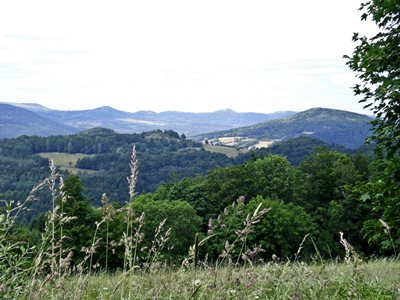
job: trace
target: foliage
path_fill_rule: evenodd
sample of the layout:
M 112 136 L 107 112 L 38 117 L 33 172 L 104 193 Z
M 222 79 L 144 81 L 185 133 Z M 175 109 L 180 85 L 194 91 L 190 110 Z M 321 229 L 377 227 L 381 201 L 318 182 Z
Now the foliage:
M 152 240 L 159 224 L 165 220 L 164 228 L 171 231 L 168 243 L 169 251 L 164 251 L 164 257 L 167 252 L 169 256 L 175 260 L 187 254 L 188 248 L 192 245 L 196 231 L 198 232 L 201 222 L 201 218 L 197 216 L 195 210 L 187 202 L 181 201 L 154 201 L 150 195 L 139 196 L 133 203 L 132 207 L 137 214 L 145 213 L 145 222 L 144 229 L 145 239 L 143 244 L 150 249 Z
M 361 204 L 353 190 L 357 184 L 364 182 L 368 176 L 366 169 L 368 166 L 368 161 L 359 154 L 353 157 L 337 152 L 319 148 L 301 163 L 300 168 L 304 175 L 302 177 L 303 183 L 297 186 L 295 200 L 296 203 L 304 208 L 312 215 L 314 220 L 318 226 L 318 234 L 316 239 L 322 253 L 328 256 L 337 256 L 340 252 L 338 245 L 338 237 L 337 233 L 343 231 L 353 241 L 359 242 L 363 240 L 361 233 L 362 225 L 362 221 L 369 217 L 369 212 Z
M 255 159 L 270 154 L 275 154 L 280 155 L 286 157 L 291 164 L 295 166 L 298 166 L 304 158 L 314 152 L 318 148 L 323 147 L 323 148 L 340 152 L 349 154 L 354 151 L 347 149 L 340 145 L 329 144 L 317 139 L 309 137 L 304 136 L 295 138 L 278 142 L 274 144 L 267 148 L 256 149 L 256 150 L 243 154 L 235 160 L 242 163 L 249 159 Z
M 362 277 L 362 271 L 354 261 L 359 249 L 370 255 L 374 249 L 364 248 L 362 226 L 385 253 L 396 253 L 398 231 L 397 200 L 399 195 L 393 175 L 399 166 L 392 161 L 376 161 L 368 170 L 369 160 L 360 154 L 352 156 L 320 148 L 309 156 L 296 169 L 282 156 L 270 155 L 248 161 L 244 164 L 217 169 L 205 176 L 201 176 L 163 185 L 152 194 L 147 194 L 134 198 L 125 206 L 112 205 L 104 194 L 99 208 L 94 208 L 83 194 L 83 185 L 78 175 L 70 175 L 62 181 L 59 195 L 54 189 L 58 175 L 52 163 L 52 174 L 44 181 L 50 184 L 53 199 L 57 199 L 52 212 L 35 221 L 36 227 L 32 232 L 23 227 L 9 227 L 1 240 L 0 257 L 1 276 L 12 298 L 20 294 L 28 298 L 69 297 L 120 297 L 139 298 L 147 288 L 140 285 L 148 272 L 155 276 L 164 272 L 166 264 L 177 266 L 184 259 L 179 274 L 190 274 L 189 284 L 192 295 L 204 295 L 210 289 L 222 296 L 242 295 L 244 286 L 256 288 L 255 294 L 277 296 L 285 287 L 285 293 L 321 298 L 331 296 L 342 298 L 354 293 L 367 297 L 394 296 L 394 289 L 386 287 L 377 289 Z M 344 251 L 339 249 L 339 231 L 345 232 L 346 240 L 342 236 L 341 241 L 346 247 L 346 258 L 351 248 L 352 257 L 346 261 L 353 265 L 348 276 L 341 281 L 324 282 L 324 288 L 314 293 L 300 285 L 300 279 L 310 273 L 306 264 L 300 263 L 316 256 L 320 258 L 343 256 Z M 96 269 L 102 277 L 101 271 L 117 271 L 118 281 L 110 288 L 101 290 L 87 287 Z M 255 272 L 257 263 L 272 261 L 264 266 L 276 266 L 271 275 L 265 276 Z M 262 287 L 257 284 L 259 276 L 269 277 L 276 275 L 276 279 L 267 282 L 281 287 Z M 290 260 L 294 262 L 294 272 L 286 275 L 296 282 L 288 287 L 282 281 L 290 267 Z M 369 231 L 368 225 L 377 220 L 382 225 L 385 236 L 377 231 Z M 249 280 L 242 279 L 232 271 L 246 265 Z M 73 282 L 77 294 L 70 296 L 69 282 Z M 278 264 L 278 256 L 289 261 L 284 265 Z M 36 241 L 37 248 L 28 248 L 32 241 Z M 195 273 L 190 273 L 193 266 L 197 267 Z M 224 289 L 235 291 L 228 295 Z M 131 161 L 137 162 L 133 155 Z M 234 201 L 234 205 L 226 207 Z
M 399 154 L 400 128 L 399 124 L 400 114 L 400 55 L 399 51 L 400 39 L 400 1 L 389 1 L 374 0 L 362 3 L 360 10 L 363 11 L 361 19 L 366 20 L 370 18 L 377 26 L 379 29 L 378 33 L 371 37 L 362 36 L 358 33 L 354 33 L 353 40 L 356 44 L 352 57 L 346 56 L 348 65 L 357 75 L 360 81 L 354 88 L 355 94 L 363 97 L 359 102 L 365 104 L 365 108 L 371 108 L 376 118 L 373 122 L 374 132 L 372 139 L 376 141 L 380 150 L 386 150 L 389 156 Z
M 220 154 L 209 153 L 203 150 L 200 144 L 181 137 L 174 131 L 158 131 L 139 134 L 117 134 L 111 130 L 101 129 L 94 129 L 83 133 L 67 136 L 57 136 L 45 137 L 25 136 L 13 139 L 6 139 L 0 140 L 0 162 L 3 167 L 0 171 L 0 193 L 5 193 L 10 199 L 23 200 L 27 195 L 34 184 L 47 176 L 48 170 L 48 161 L 35 154 L 60 153 L 62 158 L 66 158 L 68 152 L 72 151 L 74 156 L 78 153 L 82 158 L 76 162 L 78 173 L 84 185 L 84 196 L 93 204 L 100 207 L 100 199 L 105 191 L 111 200 L 123 203 L 128 200 L 128 188 L 126 182 L 126 177 L 129 172 L 129 161 L 132 144 L 136 144 L 138 154 L 140 175 L 138 179 L 137 192 L 152 192 L 163 182 L 175 182 L 183 178 L 201 174 L 218 166 L 225 166 L 231 164 L 232 160 Z M 48 193 L 42 193 L 40 197 L 41 201 L 32 203 L 29 211 L 24 212 L 22 219 L 27 224 L 35 214 L 51 209 L 51 200 Z M 66 171 L 61 171 L 64 176 L 68 175 Z M 82 169 L 89 169 L 94 173 L 88 172 Z
M 315 152 L 308 156 L 300 165 L 300 169 L 305 175 L 304 191 L 306 194 L 302 196 L 304 203 L 300 203 L 309 210 L 315 210 L 319 207 L 326 207 L 331 200 L 342 198 L 345 185 L 356 182 L 358 175 L 350 157 L 344 154 L 327 150 L 323 148 L 318 148 Z
M 208 252 L 210 256 L 216 258 L 224 247 L 225 241 L 233 241 L 236 234 L 242 227 L 243 222 L 249 214 L 250 217 L 259 205 L 269 211 L 261 218 L 259 223 L 255 224 L 248 234 L 246 242 L 250 245 L 259 247 L 261 251 L 260 257 L 268 260 L 274 255 L 284 258 L 288 258 L 295 254 L 302 240 L 306 234 L 312 234 L 315 230 L 315 226 L 311 217 L 302 208 L 291 203 L 286 204 L 281 200 L 264 199 L 262 196 L 258 196 L 246 203 L 240 201 L 237 205 L 230 206 L 225 209 L 223 214 L 220 215 L 215 222 L 215 229 L 211 228 L 215 237 L 210 239 L 207 243 Z
M 285 158 L 275 155 L 270 155 L 265 157 L 257 159 L 253 161 L 249 161 L 242 165 L 231 166 L 223 169 L 218 168 L 211 172 L 206 176 L 198 177 L 191 179 L 185 179 L 175 184 L 165 185 L 159 188 L 155 193 L 155 199 L 180 200 L 184 200 L 190 203 L 196 210 L 198 215 L 207 220 L 211 217 L 216 217 L 223 209 L 241 196 L 250 199 L 258 195 L 290 201 L 293 193 L 295 183 L 299 174 L 293 166 Z
M 365 204 L 370 206 L 372 210 L 371 217 L 365 220 L 363 229 L 371 245 L 378 246 L 381 250 L 382 254 L 392 254 L 396 255 L 396 249 L 400 249 L 400 217 L 398 212 L 400 211 L 400 186 L 399 182 L 400 158 L 395 159 L 375 161 L 371 166 L 371 179 L 366 183 L 360 187 L 361 198 Z
M 57 204 L 60 209 L 60 213 L 63 218 L 68 217 L 73 218 L 69 222 L 62 225 L 62 233 L 61 228 L 57 228 L 57 233 L 60 238 L 64 239 L 63 244 L 64 247 L 73 251 L 73 262 L 76 264 L 82 260 L 84 256 L 82 248 L 89 246 L 93 236 L 96 226 L 96 222 L 100 221 L 99 214 L 83 195 L 83 185 L 78 176 L 71 174 L 65 178 L 64 183 L 61 189 L 62 196 L 59 197 Z
M 32 246 L 29 242 L 31 241 L 28 228 L 22 227 L 15 223 L 15 219 L 9 214 L 16 208 L 12 202 L 6 205 L 5 209 L 0 211 L 0 298 L 11 298 L 20 293 L 29 276 L 29 268 L 31 264 L 33 250 Z
M 354 33 L 353 40 L 356 44 L 355 48 L 351 56 L 346 56 L 348 65 L 358 76 L 359 82 L 353 89 L 356 95 L 362 96 L 360 103 L 364 103 L 364 107 L 372 110 L 376 118 L 372 123 L 374 131 L 371 140 L 375 141 L 380 155 L 388 160 L 378 161 L 372 165 L 372 179 L 360 188 L 364 202 L 371 206 L 372 216 L 364 222 L 364 230 L 368 237 L 369 242 L 373 245 L 378 245 L 383 253 L 396 253 L 396 248 L 400 243 L 400 234 L 398 230 L 400 222 L 398 214 L 399 206 L 398 202 L 400 181 L 399 170 L 400 128 L 399 124 L 400 116 L 400 54 L 399 50 L 400 40 L 400 1 L 383 1 L 373 0 L 361 4 L 362 20 L 372 20 L 379 30 L 374 36 L 369 37 Z

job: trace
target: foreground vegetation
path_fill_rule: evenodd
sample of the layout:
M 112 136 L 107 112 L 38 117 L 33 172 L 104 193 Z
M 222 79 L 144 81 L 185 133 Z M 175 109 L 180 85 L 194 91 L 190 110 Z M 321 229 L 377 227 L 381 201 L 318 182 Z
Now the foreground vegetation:
M 133 284 L 130 288 L 132 298 L 137 299 L 375 299 L 398 299 L 400 295 L 400 286 L 398 280 L 400 276 L 400 262 L 380 260 L 371 262 L 346 264 L 331 262 L 310 264 L 285 262 L 279 263 L 272 262 L 253 267 L 249 266 L 237 268 L 231 267 L 224 267 L 218 270 L 212 267 L 204 267 L 199 270 L 165 269 L 153 272 L 135 272 Z M 129 278 L 120 273 L 108 274 L 100 273 L 85 277 L 73 276 L 64 279 L 60 286 L 51 293 L 51 286 L 34 295 L 39 299 L 48 299 L 52 297 L 59 299 L 126 299 L 129 293 Z
M 131 174 L 128 178 L 128 188 L 131 201 L 124 206 L 112 205 L 104 193 L 101 208 L 93 208 L 82 193 L 83 187 L 77 175 L 70 175 L 63 180 L 53 162 L 50 166 L 51 174 L 35 188 L 24 203 L 5 202 L 0 225 L 0 291 L 5 299 L 152 299 L 156 298 L 241 299 L 270 298 L 299 299 L 396 299 L 399 295 L 398 276 L 400 272 L 397 251 L 399 241 L 397 228 L 390 227 L 397 221 L 390 219 L 392 211 L 366 199 L 357 201 L 361 191 L 374 184 L 373 179 L 365 185 L 362 157 L 352 157 L 321 148 L 303 162 L 299 170 L 293 167 L 283 157 L 272 155 L 250 161 L 243 165 L 217 170 L 207 176 L 184 180 L 176 184 L 164 185 L 154 193 L 137 196 L 138 162 L 135 147 L 133 147 L 130 166 Z M 35 198 L 35 193 L 44 188 L 50 188 L 54 209 L 34 219 L 31 230 L 17 224 L 18 218 Z M 392 255 L 392 259 L 364 262 L 362 257 L 375 252 Z M 373 208 L 386 210 L 391 226 L 372 212 L 367 214 Z M 377 161 L 373 168 L 390 170 L 392 166 L 388 161 Z M 239 192 L 245 192 L 251 199 L 241 196 L 223 208 Z M 360 236 L 365 231 L 371 239 L 366 241 Z M 302 171 L 311 176 L 305 184 Z M 379 183 L 386 177 L 379 173 Z M 338 233 L 341 228 L 346 229 L 346 234 Z M 348 240 L 357 242 L 354 247 Z

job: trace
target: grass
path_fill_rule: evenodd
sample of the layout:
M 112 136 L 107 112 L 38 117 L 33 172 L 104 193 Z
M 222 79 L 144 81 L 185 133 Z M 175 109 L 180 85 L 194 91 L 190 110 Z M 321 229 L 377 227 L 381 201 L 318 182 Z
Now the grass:
M 216 273 L 214 268 L 204 267 L 199 271 L 178 269 L 180 270 L 162 269 L 155 273 L 143 272 L 137 272 L 132 287 L 132 296 L 128 299 L 378 299 L 399 299 L 400 295 L 400 263 L 395 261 L 377 260 L 356 265 L 352 264 L 330 263 L 305 264 L 301 263 L 268 263 L 253 267 L 249 266 L 240 268 L 226 267 L 222 268 Z M 55 298 L 60 299 L 127 299 L 128 293 L 122 294 L 122 285 L 129 285 L 129 278 L 120 273 L 114 274 L 99 273 L 88 277 L 83 289 L 75 289 L 80 284 L 78 276 L 72 276 L 65 279 L 63 290 L 56 291 Z M 49 299 L 50 290 L 37 299 Z
M 248 150 L 246 149 L 241 149 L 239 150 L 233 147 L 220 146 L 214 145 L 204 145 L 204 149 L 209 152 L 216 153 L 220 153 L 225 155 L 231 158 L 234 158 L 238 156 L 239 154 L 248 152 Z
M 79 172 L 94 173 L 98 172 L 99 171 L 84 169 L 76 168 L 76 164 L 79 158 L 80 159 L 86 157 L 92 157 L 95 155 L 81 154 L 80 153 L 74 154 L 65 153 L 53 152 L 47 152 L 43 153 L 38 153 L 41 157 L 49 159 L 53 159 L 55 165 L 59 167 L 64 170 L 67 170 L 73 174 L 78 174 Z

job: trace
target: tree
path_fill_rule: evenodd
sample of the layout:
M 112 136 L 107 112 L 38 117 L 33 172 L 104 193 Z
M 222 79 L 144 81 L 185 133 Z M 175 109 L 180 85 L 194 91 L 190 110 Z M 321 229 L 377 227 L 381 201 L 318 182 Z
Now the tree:
M 197 216 L 194 208 L 186 202 L 182 201 L 167 201 L 163 200 L 155 201 L 151 194 L 146 194 L 139 197 L 133 202 L 132 207 L 137 214 L 145 213 L 144 226 L 143 230 L 144 234 L 144 245 L 150 249 L 152 242 L 155 237 L 155 231 L 162 221 L 165 220 L 165 224 L 163 228 L 164 233 L 167 229 L 171 229 L 170 235 L 167 246 L 173 246 L 171 250 L 165 249 L 162 251 L 164 256 L 172 255 L 173 258 L 182 257 L 187 254 L 189 248 L 193 243 L 195 235 L 199 228 L 201 223 L 201 218 Z
M 283 258 L 289 257 L 294 255 L 305 235 L 314 233 L 316 228 L 311 216 L 302 208 L 292 203 L 285 203 L 281 200 L 269 199 L 258 195 L 247 203 L 239 201 L 237 205 L 227 207 L 215 222 L 210 222 L 214 225 L 212 229 L 215 236 L 209 239 L 206 244 L 208 253 L 211 258 L 216 258 L 224 248 L 227 240 L 231 245 L 236 238 L 239 232 L 244 229 L 244 224 L 247 219 L 253 215 L 259 205 L 264 209 L 268 209 L 267 213 L 261 217 L 260 221 L 248 230 L 246 239 L 243 246 L 238 245 L 231 253 L 234 257 L 240 254 L 242 246 L 253 248 L 259 246 L 265 251 L 260 257 L 270 259 L 273 253 Z
M 357 73 L 360 83 L 354 87 L 355 94 L 364 97 L 358 102 L 365 103 L 365 108 L 371 108 L 376 118 L 373 122 L 374 132 L 371 139 L 376 141 L 379 152 L 386 155 L 387 160 L 382 161 L 378 170 L 365 186 L 365 191 L 361 198 L 372 206 L 373 217 L 363 224 L 370 243 L 380 245 L 381 250 L 386 251 L 393 249 L 400 244 L 400 231 L 396 230 L 400 223 L 398 215 L 399 208 L 400 182 L 400 165 L 399 161 L 400 147 L 400 8 L 400 0 L 372 0 L 362 4 L 360 10 L 364 12 L 361 19 L 366 21 L 369 17 L 379 27 L 379 32 L 371 38 L 354 33 L 353 40 L 357 44 L 351 57 L 345 56 L 348 60 L 347 65 Z
M 95 222 L 99 220 L 99 215 L 83 195 L 83 185 L 78 175 L 71 174 L 65 178 L 62 190 L 64 197 L 58 199 L 58 204 L 60 205 L 62 216 L 73 217 L 75 218 L 62 226 L 62 235 L 68 237 L 63 243 L 63 247 L 67 249 L 71 249 L 74 253 L 72 261 L 76 264 L 83 259 L 85 253 L 81 252 L 82 247 L 89 247 L 92 241 L 95 228 Z
M 353 191 L 355 185 L 365 181 L 364 166 L 367 162 L 362 163 L 361 158 L 353 159 L 349 156 L 345 154 L 320 148 L 318 148 L 315 152 L 307 157 L 300 165 L 300 169 L 303 173 L 303 183 L 298 185 L 295 197 L 295 203 L 301 206 L 311 215 L 318 226 L 318 236 L 316 242 L 321 254 L 326 256 L 339 254 L 341 250 L 338 240 L 340 231 L 345 233 L 347 239 L 351 242 L 355 241 L 361 244 L 362 238 L 361 230 L 363 222 L 367 216 L 363 206 L 357 198 L 358 195 Z M 357 166 L 354 164 L 357 160 Z
M 360 10 L 364 12 L 361 18 L 363 20 L 370 18 L 378 27 L 380 31 L 373 37 L 361 36 L 357 33 L 354 33 L 353 40 L 357 44 L 351 57 L 345 56 L 348 59 L 347 64 L 357 75 L 360 81 L 354 88 L 355 95 L 359 95 L 363 97 L 359 102 L 365 104 L 364 108 L 371 108 L 376 118 L 373 122 L 374 132 L 371 138 L 377 142 L 379 150 L 386 150 L 389 157 L 399 154 L 400 140 L 400 37 L 400 1 L 394 0 L 372 0 L 362 4 Z
M 364 222 L 363 227 L 363 232 L 367 235 L 369 244 L 373 246 L 378 246 L 380 250 L 381 254 L 392 254 L 396 255 L 396 251 L 400 246 L 400 217 L 399 213 L 400 209 L 400 186 L 399 182 L 400 172 L 400 158 L 387 160 L 377 160 L 371 164 L 371 177 L 368 182 L 359 188 L 362 194 L 361 198 L 364 203 L 372 207 L 370 215 Z
M 303 173 L 304 184 L 298 186 L 296 201 L 310 212 L 315 211 L 319 208 L 326 208 L 331 200 L 343 199 L 344 195 L 344 189 L 345 185 L 354 183 L 359 176 L 352 162 L 350 157 L 345 154 L 334 151 L 327 150 L 323 148 L 318 148 L 316 151 L 304 159 L 300 166 L 300 169 Z

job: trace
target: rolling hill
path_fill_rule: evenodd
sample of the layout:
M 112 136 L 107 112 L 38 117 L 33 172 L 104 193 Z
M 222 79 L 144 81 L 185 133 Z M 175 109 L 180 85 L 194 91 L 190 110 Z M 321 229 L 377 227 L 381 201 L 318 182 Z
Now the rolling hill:
M 6 138 L 17 137 L 23 135 L 30 135 L 47 136 L 57 134 L 70 134 L 76 132 L 76 129 L 67 125 L 62 124 L 44 117 L 32 111 L 19 107 L 7 104 L 0 103 L 0 138 Z
M 356 148 L 363 144 L 365 138 L 369 135 L 369 131 L 371 127 L 369 123 L 372 119 L 368 116 L 347 111 L 323 108 L 313 108 L 288 117 L 260 123 L 253 125 L 229 130 L 210 133 L 196 136 L 195 139 L 199 140 L 230 136 L 239 136 L 260 139 L 283 140 L 304 136 L 316 138 L 330 144 L 339 144 L 351 149 Z
M 224 130 L 236 127 L 246 126 L 294 114 L 294 112 L 278 112 L 270 114 L 254 113 L 246 113 L 236 112 L 232 110 L 222 110 L 214 112 L 204 113 L 196 113 L 173 111 L 169 111 L 157 113 L 150 111 L 142 111 L 131 113 L 123 111 L 117 110 L 111 107 L 105 106 L 91 110 L 71 111 L 63 111 L 53 110 L 40 112 L 41 115 L 47 118 L 55 120 L 69 126 L 82 130 L 89 129 L 95 127 L 102 127 L 109 128 L 121 133 L 143 132 L 160 129 L 163 130 L 173 130 L 185 135 L 190 136 L 211 131 Z
M 48 158 L 54 159 L 56 165 L 60 168 L 59 172 L 66 176 L 68 172 L 78 173 L 85 187 L 84 193 L 90 201 L 99 205 L 103 193 L 107 193 L 108 197 L 114 201 L 121 203 L 129 200 L 128 186 L 126 179 L 130 172 L 129 166 L 132 144 L 136 145 L 140 176 L 137 183 L 136 189 L 138 193 L 145 193 L 153 191 L 162 183 L 172 183 L 184 178 L 206 173 L 216 168 L 231 165 L 234 161 L 223 155 L 204 151 L 202 144 L 180 136 L 174 131 L 157 131 L 138 134 L 120 134 L 109 129 L 95 128 L 80 133 L 69 135 L 59 135 L 46 137 L 30 136 L 23 136 L 16 138 L 0 139 L 0 194 L 5 199 L 11 199 L 22 202 L 26 197 L 33 186 L 49 175 Z M 26 215 L 32 217 L 35 213 L 48 210 L 51 204 L 50 193 L 43 190 L 40 195 L 40 201 L 33 201 Z
M 38 104 L 30 103 L 6 103 L 2 105 L 13 106 L 17 108 L 31 113 L 26 122 L 19 127 L 10 127 L 13 131 L 6 135 L 0 131 L 0 137 L 12 136 L 15 137 L 20 135 L 27 134 L 32 131 L 32 127 L 35 127 L 34 134 L 45 136 L 52 134 L 63 134 L 81 131 L 96 127 L 102 127 L 111 129 L 121 133 L 138 133 L 160 129 L 163 130 L 173 130 L 185 135 L 190 136 L 207 132 L 214 131 L 225 130 L 237 127 L 246 126 L 295 114 L 295 112 L 289 111 L 277 112 L 269 114 L 257 113 L 248 113 L 236 112 L 230 109 L 206 113 L 196 113 L 173 111 L 169 111 L 157 113 L 150 111 L 141 111 L 132 113 L 114 109 L 108 106 L 85 110 L 67 111 L 50 109 Z M 50 132 L 45 130 L 41 131 L 41 127 L 29 122 L 34 118 L 34 114 L 44 122 L 52 121 L 53 131 Z M 4 121 L 5 125 L 18 123 L 18 115 L 10 114 L 8 121 Z M 0 108 L 0 113 L 7 114 Z M 55 130 L 59 127 L 60 131 Z

